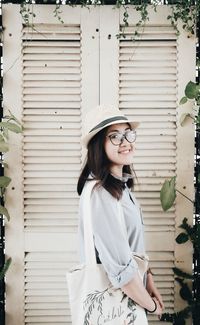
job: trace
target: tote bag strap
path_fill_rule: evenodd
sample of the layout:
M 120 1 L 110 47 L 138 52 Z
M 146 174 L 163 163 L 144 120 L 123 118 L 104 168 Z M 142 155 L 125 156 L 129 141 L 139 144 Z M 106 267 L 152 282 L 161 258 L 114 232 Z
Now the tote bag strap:
M 83 190 L 83 197 L 84 207 L 83 211 L 84 229 L 84 238 L 85 250 L 86 264 L 89 265 L 93 265 L 97 264 L 96 260 L 96 256 L 95 249 L 93 233 L 92 224 L 92 219 L 91 198 L 91 194 L 96 182 L 95 180 L 91 180 L 86 183 Z M 117 201 L 117 207 L 118 215 L 116 216 L 118 220 L 119 224 L 122 229 L 125 238 L 128 239 L 128 236 L 124 218 L 123 209 L 121 204 L 120 201 Z
M 96 257 L 94 241 L 93 234 L 92 226 L 91 199 L 91 194 L 96 182 L 95 180 L 91 180 L 86 183 L 84 187 L 82 195 L 83 195 L 83 214 L 84 234 L 85 255 L 86 261 L 86 265 L 96 265 Z

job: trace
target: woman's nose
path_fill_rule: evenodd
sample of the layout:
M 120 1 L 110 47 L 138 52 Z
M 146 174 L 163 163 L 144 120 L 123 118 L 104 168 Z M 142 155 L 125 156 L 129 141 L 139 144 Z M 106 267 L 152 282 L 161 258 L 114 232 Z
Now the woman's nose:
M 123 145 L 123 146 L 130 145 L 130 144 L 125 137 L 124 135 L 121 141 L 120 146 Z

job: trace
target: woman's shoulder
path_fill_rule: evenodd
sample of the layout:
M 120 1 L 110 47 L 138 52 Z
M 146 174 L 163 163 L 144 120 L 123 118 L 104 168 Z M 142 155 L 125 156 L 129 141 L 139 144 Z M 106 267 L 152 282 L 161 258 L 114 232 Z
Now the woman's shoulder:
M 106 189 L 104 187 L 101 183 L 100 181 L 92 179 L 93 180 L 89 180 L 85 183 L 84 190 L 86 192 L 89 187 L 91 190 L 91 201 L 101 201 L 104 205 L 104 203 L 108 203 L 108 200 L 111 204 L 111 202 L 115 202 L 117 201 L 115 197 Z
M 93 188 L 91 195 L 91 197 L 95 197 L 94 196 L 104 199 L 104 198 L 106 199 L 107 198 L 115 201 L 116 200 L 108 190 L 104 188 L 104 186 L 97 181 L 94 187 Z

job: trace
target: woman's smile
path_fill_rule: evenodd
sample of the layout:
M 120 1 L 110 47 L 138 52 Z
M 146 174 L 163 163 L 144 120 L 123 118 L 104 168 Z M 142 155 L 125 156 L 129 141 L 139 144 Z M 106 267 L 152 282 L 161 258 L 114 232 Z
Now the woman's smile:
M 129 149 L 127 149 L 119 151 L 119 154 L 127 154 L 131 152 L 133 150 Z
M 118 176 L 122 176 L 122 169 L 124 165 L 129 165 L 133 163 L 134 145 L 134 143 L 130 143 L 126 138 L 125 135 L 122 139 L 122 141 L 120 144 L 116 145 L 115 143 L 116 139 L 111 139 L 110 140 L 110 136 L 115 138 L 117 134 L 123 135 L 127 133 L 130 129 L 130 127 L 128 123 L 121 123 L 123 124 L 119 124 L 111 125 L 108 129 L 107 136 L 105 142 L 105 146 L 104 146 L 106 154 L 108 158 L 111 162 L 111 171 L 118 174 Z

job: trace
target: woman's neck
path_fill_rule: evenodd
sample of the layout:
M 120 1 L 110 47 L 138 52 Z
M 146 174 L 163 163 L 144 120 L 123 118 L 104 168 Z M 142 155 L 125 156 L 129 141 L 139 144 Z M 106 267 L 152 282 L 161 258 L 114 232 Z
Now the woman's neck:
M 123 166 L 117 165 L 118 166 L 114 165 L 116 166 L 111 166 L 110 171 L 110 173 L 114 176 L 121 178 L 123 175 Z

